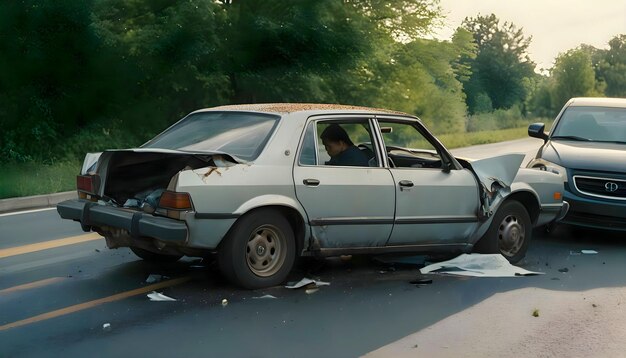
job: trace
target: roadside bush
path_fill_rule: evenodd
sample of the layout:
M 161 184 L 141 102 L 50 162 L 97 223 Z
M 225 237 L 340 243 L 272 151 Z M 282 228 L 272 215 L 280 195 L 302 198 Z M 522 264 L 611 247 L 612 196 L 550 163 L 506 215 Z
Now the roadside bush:
M 504 129 L 522 127 L 526 126 L 534 121 L 523 116 L 519 107 L 515 106 L 507 110 L 501 109 L 488 113 L 481 113 L 468 116 L 466 123 L 466 131 L 471 132 L 486 131 Z

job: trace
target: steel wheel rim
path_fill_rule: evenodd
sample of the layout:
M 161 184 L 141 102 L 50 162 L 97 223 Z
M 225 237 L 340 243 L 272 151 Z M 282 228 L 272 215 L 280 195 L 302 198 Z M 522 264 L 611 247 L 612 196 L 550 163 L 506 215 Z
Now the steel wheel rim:
M 525 240 L 525 227 L 516 215 L 507 215 L 500 224 L 498 230 L 498 240 L 500 251 L 505 256 L 511 257 L 517 254 L 523 245 Z
M 274 275 L 282 266 L 286 257 L 286 239 L 280 230 L 274 226 L 270 225 L 263 225 L 253 230 L 248 240 L 246 247 L 246 262 L 250 270 L 256 275 L 262 277 L 268 277 Z

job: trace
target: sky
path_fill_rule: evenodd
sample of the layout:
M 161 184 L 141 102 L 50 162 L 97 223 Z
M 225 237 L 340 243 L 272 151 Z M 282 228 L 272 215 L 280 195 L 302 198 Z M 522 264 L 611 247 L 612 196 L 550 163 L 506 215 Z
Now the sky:
M 465 17 L 474 17 L 479 14 L 486 15 L 493 13 L 499 18 L 502 24 L 506 21 L 514 23 L 517 28 L 521 28 L 526 36 L 532 36 L 529 52 L 531 58 L 537 65 L 537 72 L 542 68 L 547 69 L 552 67 L 556 56 L 583 43 L 599 48 L 608 48 L 608 40 L 619 34 L 626 34 L 626 0 L 481 0 L 440 0 L 440 5 L 446 18 L 446 26 L 437 31 L 436 37 L 440 39 L 449 39 L 454 31 L 461 23 Z

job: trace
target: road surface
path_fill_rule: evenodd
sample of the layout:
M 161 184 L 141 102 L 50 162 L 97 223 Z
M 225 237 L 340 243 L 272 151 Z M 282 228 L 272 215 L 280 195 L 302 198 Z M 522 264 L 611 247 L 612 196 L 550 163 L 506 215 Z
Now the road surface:
M 237 290 L 223 280 L 210 260 L 184 259 L 177 263 L 164 266 L 151 265 L 138 259 L 127 249 L 109 250 L 97 235 L 82 232 L 78 224 L 60 219 L 54 209 L 0 215 L 0 357 L 107 357 L 130 356 L 153 357 L 356 357 L 392 347 L 406 337 L 438 329 L 437 324 L 472 328 L 465 314 L 494 299 L 523 290 L 544 290 L 558 294 L 584 294 L 587 289 L 618 289 L 626 284 L 626 247 L 621 234 L 559 227 L 550 235 L 537 231 L 527 256 L 519 266 L 546 274 L 537 276 L 508 278 L 463 278 L 435 275 L 431 285 L 417 286 L 409 283 L 420 274 L 416 265 L 382 264 L 369 257 L 354 257 L 350 260 L 332 259 L 300 265 L 289 278 L 294 282 L 306 276 L 331 283 L 313 293 L 279 287 L 254 291 Z M 512 300 L 497 300 L 499 307 L 489 320 L 509 320 L 509 315 L 530 317 L 528 305 Z M 537 307 L 541 313 L 537 320 L 550 317 L 550 310 L 559 303 L 548 301 Z M 173 298 L 175 302 L 154 302 L 146 296 L 155 290 Z M 446 350 L 459 348 L 439 341 L 434 351 L 446 357 Z M 150 274 L 167 276 L 162 281 L 146 283 Z M 597 255 L 576 255 L 582 249 L 595 249 Z M 594 333 L 612 328 L 598 321 Z M 495 334 L 485 329 L 483 339 Z M 593 339 L 577 334 L 577 340 Z M 269 294 L 276 298 L 260 298 Z

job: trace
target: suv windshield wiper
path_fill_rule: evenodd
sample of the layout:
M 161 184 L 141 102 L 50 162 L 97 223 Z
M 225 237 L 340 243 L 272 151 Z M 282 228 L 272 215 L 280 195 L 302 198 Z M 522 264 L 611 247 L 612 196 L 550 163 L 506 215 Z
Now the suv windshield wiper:
M 577 136 L 553 136 L 549 139 L 567 139 L 579 141 L 591 141 L 591 139 L 581 137 Z

